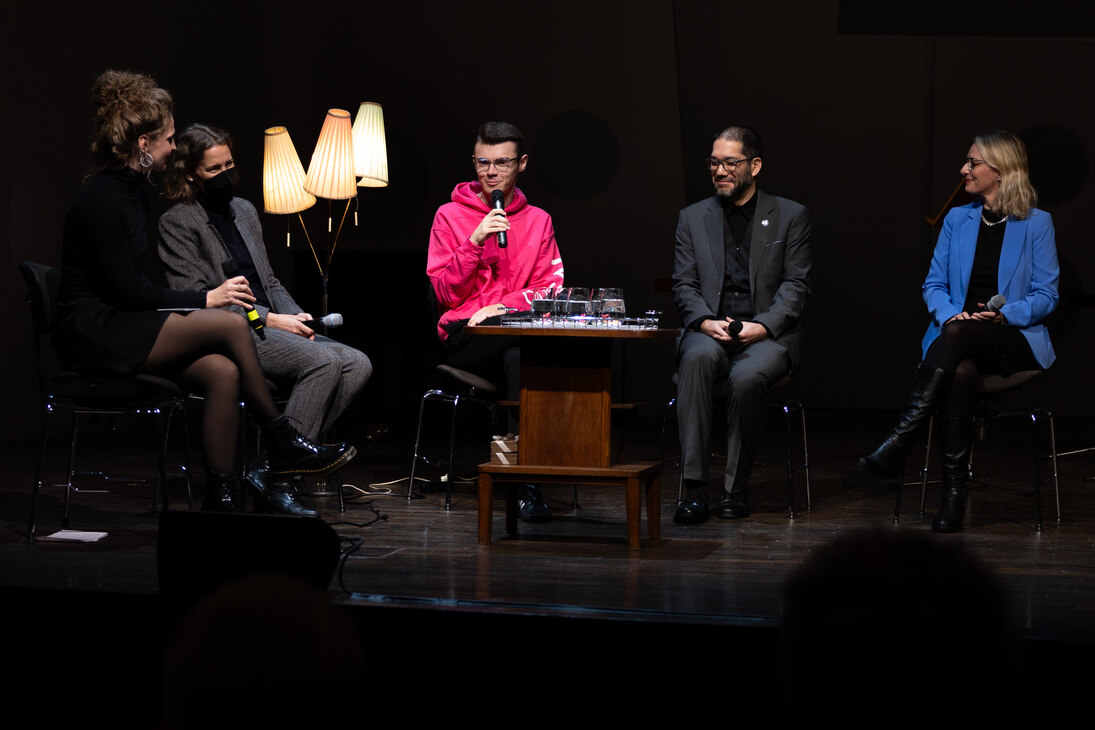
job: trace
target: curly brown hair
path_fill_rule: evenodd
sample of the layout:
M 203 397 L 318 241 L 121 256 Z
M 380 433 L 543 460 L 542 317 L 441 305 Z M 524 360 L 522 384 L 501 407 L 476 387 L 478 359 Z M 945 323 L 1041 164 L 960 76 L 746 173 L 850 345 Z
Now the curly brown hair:
M 91 95 L 94 106 L 94 130 L 91 150 L 95 169 L 116 169 L 127 165 L 137 156 L 137 141 L 144 134 L 158 140 L 173 119 L 173 101 L 171 95 L 148 74 L 107 69 L 94 82 Z

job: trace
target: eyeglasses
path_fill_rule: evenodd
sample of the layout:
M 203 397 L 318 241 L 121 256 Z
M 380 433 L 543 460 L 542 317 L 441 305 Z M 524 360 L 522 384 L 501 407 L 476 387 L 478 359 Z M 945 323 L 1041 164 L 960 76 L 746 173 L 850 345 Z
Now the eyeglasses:
M 715 173 L 720 167 L 724 167 L 729 172 L 734 172 L 738 166 L 755 158 L 751 157 L 733 160 L 721 160 L 710 156 L 706 161 L 710 171 Z
M 478 171 L 487 171 L 492 164 L 499 172 L 509 171 L 519 160 L 518 158 L 499 158 L 494 160 L 490 160 L 483 158 L 477 158 L 473 157 L 473 161 Z
M 971 157 L 964 158 L 964 165 L 968 166 L 971 171 L 979 165 L 983 164 L 992 167 L 991 165 L 984 160 Z

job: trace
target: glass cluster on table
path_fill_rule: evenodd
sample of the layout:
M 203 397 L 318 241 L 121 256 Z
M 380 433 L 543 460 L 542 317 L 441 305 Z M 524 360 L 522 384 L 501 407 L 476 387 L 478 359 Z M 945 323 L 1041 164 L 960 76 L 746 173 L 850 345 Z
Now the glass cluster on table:
M 557 289 L 535 290 L 530 311 L 512 313 L 502 317 L 502 326 L 562 328 L 643 329 L 657 329 L 659 325 L 658 312 L 648 311 L 641 316 L 627 316 L 624 298 L 622 289 L 609 287 L 596 288 L 580 287 L 566 287 Z

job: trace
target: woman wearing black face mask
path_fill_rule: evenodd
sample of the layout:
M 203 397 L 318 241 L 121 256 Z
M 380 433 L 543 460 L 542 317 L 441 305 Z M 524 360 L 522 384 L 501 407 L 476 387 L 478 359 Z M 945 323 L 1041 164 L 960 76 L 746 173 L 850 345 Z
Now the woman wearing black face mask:
M 193 124 L 177 136 L 177 151 L 166 177 L 167 196 L 176 203 L 159 220 L 159 252 L 168 283 L 175 290 L 206 291 L 229 270 L 246 277 L 255 299 L 254 308 L 265 322 L 264 337 L 252 336 L 263 372 L 275 382 L 292 382 L 292 391 L 284 413 L 298 431 L 309 439 L 318 440 L 359 394 L 373 370 L 370 361 L 362 352 L 316 333 L 302 323 L 311 319 L 274 275 L 264 245 L 261 224 L 254 205 L 235 195 L 236 172 L 229 133 L 204 124 Z M 268 512 L 310 514 L 298 501 L 292 481 L 272 476 L 261 458 L 245 475 L 249 484 L 256 489 Z M 226 308 L 244 313 L 237 305 Z
M 122 374 L 153 373 L 182 381 L 204 394 L 202 442 L 206 475 L 204 510 L 239 511 L 233 475 L 240 399 L 246 402 L 268 436 L 273 471 L 289 474 L 331 471 L 350 460 L 357 451 L 349 444 L 325 446 L 306 441 L 278 411 L 265 382 L 246 322 L 222 309 L 227 306 L 249 307 L 253 298 L 243 277 L 222 275 L 201 291 L 177 291 L 154 285 L 143 272 L 143 259 L 147 246 L 147 185 L 155 174 L 165 172 L 175 148 L 172 97 L 148 75 L 110 70 L 100 75 L 93 87 L 95 126 L 92 146 L 95 168 L 77 193 L 65 217 L 62 274 L 58 294 L 60 321 L 52 342 L 64 366 L 81 372 Z

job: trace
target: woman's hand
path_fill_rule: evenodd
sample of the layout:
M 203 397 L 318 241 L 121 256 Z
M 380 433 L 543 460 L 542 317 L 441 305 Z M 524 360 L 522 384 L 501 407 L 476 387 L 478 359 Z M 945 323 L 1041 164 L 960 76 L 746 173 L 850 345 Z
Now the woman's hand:
M 312 319 L 310 315 L 306 313 L 299 313 L 295 315 L 276 314 L 272 312 L 267 314 L 266 321 L 266 326 L 276 328 L 314 341 L 315 332 L 301 322 L 308 321 Z
M 973 312 L 975 313 L 964 312 L 960 312 L 944 322 L 946 324 L 953 321 L 964 320 L 975 320 L 986 321 L 995 324 L 1007 324 L 1007 320 L 1000 312 L 986 311 Z
M 510 224 L 504 211 L 499 209 L 493 209 L 482 219 L 480 223 L 470 236 L 470 240 L 477 246 L 483 246 L 488 238 L 492 235 L 509 230 Z
M 234 305 L 248 310 L 253 308 L 253 303 L 257 300 L 252 293 L 246 278 L 243 276 L 231 277 L 214 289 L 207 291 L 206 296 L 206 308 L 221 308 Z

